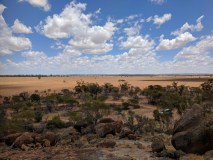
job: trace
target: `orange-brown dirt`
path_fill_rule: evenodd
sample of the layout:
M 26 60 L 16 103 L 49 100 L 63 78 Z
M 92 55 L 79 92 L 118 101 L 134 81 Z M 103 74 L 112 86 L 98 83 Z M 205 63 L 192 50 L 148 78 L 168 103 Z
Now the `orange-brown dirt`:
M 171 85 L 173 81 L 177 81 L 179 85 L 183 85 L 195 87 L 199 86 L 200 84 L 209 79 L 212 79 L 212 76 L 71 76 L 69 77 L 41 77 L 41 79 L 38 79 L 38 77 L 0 77 L 0 95 L 3 96 L 10 96 L 22 92 L 26 91 L 32 93 L 36 90 L 41 91 L 51 89 L 51 91 L 59 91 L 66 88 L 71 89 L 75 86 L 77 81 L 80 81 L 96 83 L 96 82 L 101 85 L 105 83 L 111 83 L 116 86 L 118 86 L 122 79 L 126 81 L 130 84 L 134 86 L 137 86 L 141 88 L 144 88 L 150 85 L 160 85 L 164 86 Z

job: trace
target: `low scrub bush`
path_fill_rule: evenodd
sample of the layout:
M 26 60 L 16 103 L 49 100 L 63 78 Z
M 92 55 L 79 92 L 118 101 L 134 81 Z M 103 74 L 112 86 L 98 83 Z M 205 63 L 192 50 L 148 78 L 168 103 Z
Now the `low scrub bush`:
M 39 95 L 34 93 L 34 94 L 31 95 L 30 98 L 32 102 L 38 102 L 36 103 L 40 102 L 40 96 Z
M 11 120 L 5 119 L 3 123 L 1 123 L 0 128 L 0 133 L 16 132 L 22 132 L 26 130 L 24 128 L 25 124 L 25 123 L 13 120 Z
M 122 109 L 125 110 L 129 110 L 130 104 L 127 102 L 123 102 L 122 105 Z
M 81 112 L 74 112 L 70 111 L 69 110 L 68 115 L 70 118 L 70 120 L 74 121 L 78 121 L 82 120 L 83 117 L 81 116 L 83 116 Z
M 24 111 L 17 113 L 12 116 L 12 119 L 15 121 L 24 122 L 28 123 L 33 122 L 34 118 L 35 120 L 35 115 L 33 111 L 29 110 L 25 110 L 27 111 Z
M 110 109 L 111 111 L 110 105 L 104 103 L 100 101 L 94 100 L 90 101 L 89 101 L 82 104 L 82 111 L 84 115 L 84 119 L 89 123 L 96 123 L 98 119 L 102 118 L 105 115 L 109 115 L 110 113 Z
M 35 122 L 41 122 L 42 120 L 42 112 L 40 110 L 36 110 L 38 111 L 35 111 L 34 115 L 35 114 L 34 116 Z
M 45 126 L 49 129 L 60 128 L 58 129 L 62 128 L 65 128 L 66 126 L 64 122 L 60 119 L 60 116 L 55 116 L 51 119 L 53 120 L 48 121 L 47 125 Z

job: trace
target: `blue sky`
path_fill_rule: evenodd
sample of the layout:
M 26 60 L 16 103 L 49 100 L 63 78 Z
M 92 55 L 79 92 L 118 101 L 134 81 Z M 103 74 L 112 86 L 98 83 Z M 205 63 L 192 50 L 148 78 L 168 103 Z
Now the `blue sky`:
M 52 0 L 0 0 L 0 74 L 147 74 L 192 73 L 213 73 L 213 0 L 208 0 L 137 0 L 78 0 L 74 1 L 62 0 L 58 1 Z

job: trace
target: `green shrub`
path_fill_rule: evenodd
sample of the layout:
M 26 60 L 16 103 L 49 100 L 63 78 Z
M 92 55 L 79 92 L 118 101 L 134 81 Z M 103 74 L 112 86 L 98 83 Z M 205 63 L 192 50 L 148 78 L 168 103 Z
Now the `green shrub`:
M 135 129 L 134 122 L 135 113 L 131 111 L 129 111 L 128 114 L 129 114 L 127 122 L 128 127 L 132 130 L 134 130 Z
M 100 101 L 94 100 L 90 101 L 89 101 L 82 104 L 82 112 L 84 113 L 84 117 L 85 121 L 87 121 L 89 123 L 96 123 L 98 119 L 99 119 L 105 115 L 108 115 L 110 113 L 110 109 L 111 109 L 109 105 L 104 103 Z
M 160 114 L 158 110 L 154 110 L 153 113 L 154 118 L 156 121 L 160 121 Z
M 112 92 L 111 94 L 114 100 L 119 100 L 122 96 L 119 92 L 119 88 L 117 87 L 113 87 Z
M 160 99 L 165 91 L 166 91 L 165 88 L 161 87 L 163 86 L 155 85 L 151 85 L 149 86 L 143 90 L 143 95 L 147 96 L 148 100 L 148 103 L 154 105 L 158 105 L 160 101 Z
M 156 127 L 154 120 L 148 118 L 144 116 L 142 116 L 136 115 L 135 117 L 136 121 L 136 125 L 137 124 L 135 128 L 136 129 L 135 132 L 138 132 L 142 134 L 150 132 L 152 133 L 154 132 L 154 128 Z
M 128 102 L 132 105 L 138 105 L 139 104 L 139 100 L 138 96 L 134 96 L 134 97 L 128 100 Z
M 174 82 L 171 86 L 164 87 L 157 85 L 152 86 L 152 85 L 147 88 L 143 90 L 143 94 L 148 97 L 148 102 L 153 105 L 157 105 L 161 107 L 162 108 L 167 108 L 172 109 L 176 108 L 180 114 L 189 106 L 193 104 L 194 99 L 196 99 L 196 95 L 190 95 L 189 88 L 184 86 L 185 85 L 178 86 L 177 83 Z
M 113 90 L 114 86 L 110 83 L 105 83 L 102 88 L 103 88 L 103 91 L 105 95 L 109 95 Z
M 79 82 L 77 82 L 77 84 L 74 88 L 75 93 L 80 94 L 85 94 L 89 93 L 91 97 L 96 99 L 98 94 L 102 92 L 102 87 L 100 86 L 96 83 L 86 83 L 83 81 Z
M 70 105 L 71 106 L 73 106 L 78 104 L 80 103 L 71 96 L 72 95 L 66 94 L 64 95 L 58 95 L 57 97 L 57 101 L 60 103 L 66 103 Z
M 68 117 L 69 116 L 71 120 L 76 121 L 80 121 L 83 117 L 81 116 L 83 116 L 81 112 L 73 112 L 69 111 L 68 113 Z
M 58 129 L 62 128 L 65 128 L 66 126 L 64 122 L 60 119 L 60 116 L 55 116 L 51 119 L 53 120 L 48 121 L 47 126 L 45 126 L 49 129 L 60 128 Z
M 11 98 L 12 97 L 4 97 L 3 102 L 3 104 L 10 104 Z
M 40 96 L 37 94 L 32 94 L 30 97 L 31 101 L 34 102 L 40 102 Z
M 27 122 L 33 122 L 33 121 L 35 117 L 35 116 L 34 112 L 30 110 L 25 110 L 27 111 L 22 111 L 13 115 L 12 119 L 16 121 L 25 122 L 29 123 Z
M 96 98 L 98 94 L 102 92 L 102 88 L 96 83 L 88 83 L 87 86 L 88 84 L 89 93 L 90 93 L 92 97 Z
M 82 104 L 82 107 L 87 110 L 94 111 L 95 112 L 101 110 L 109 110 L 110 109 L 109 105 L 108 105 L 101 101 L 95 100 L 91 100 L 93 101 L 88 101 Z
M 22 109 L 25 105 L 25 103 L 21 102 L 17 102 L 19 103 L 15 103 L 10 107 L 13 109 L 17 112 L 21 111 Z
M 68 90 L 70 89 L 62 89 L 61 92 L 66 95 L 70 94 L 72 93 Z
M 1 123 L 0 128 L 0 133 L 4 133 L 5 131 L 5 133 L 13 131 L 11 132 L 23 132 L 24 130 L 25 123 L 19 121 L 13 120 L 11 120 L 5 119 L 3 123 Z
M 48 111 L 51 112 L 52 112 L 54 104 L 53 103 L 49 103 L 49 101 L 46 105 Z
M 3 124 L 5 119 L 5 110 L 3 105 L 0 105 L 0 124 Z
M 42 118 L 42 112 L 40 110 L 36 110 L 38 111 L 35 111 L 35 117 L 34 115 L 35 118 L 36 123 L 37 122 L 41 122 Z
M 120 85 L 120 89 L 121 93 L 124 93 L 128 91 L 130 87 L 130 83 L 129 85 L 128 83 L 124 81 L 124 83 L 123 81 Z
M 23 100 L 22 97 L 18 96 L 20 95 L 15 95 L 11 97 L 13 98 L 12 99 L 13 103 L 21 102 Z
M 108 96 L 104 95 L 101 95 L 97 96 L 97 98 L 98 101 L 103 101 L 107 100 Z
M 29 98 L 29 93 L 27 92 L 22 92 L 18 95 L 22 98 L 23 101 L 27 101 Z
M 213 102 L 213 80 L 211 79 L 212 80 L 208 80 L 208 81 L 203 83 L 202 85 L 201 83 L 202 95 L 202 101 L 209 101 Z
M 122 109 L 124 110 L 128 110 L 130 105 L 128 102 L 123 102 L 122 105 Z
M 168 130 L 170 125 L 171 128 L 172 124 L 171 122 L 172 118 L 172 110 L 168 109 L 163 109 L 159 110 L 155 110 L 153 111 L 153 115 L 156 121 L 160 122 L 164 125 L 160 127 L 163 129 L 165 126 L 166 128 L 164 129 Z

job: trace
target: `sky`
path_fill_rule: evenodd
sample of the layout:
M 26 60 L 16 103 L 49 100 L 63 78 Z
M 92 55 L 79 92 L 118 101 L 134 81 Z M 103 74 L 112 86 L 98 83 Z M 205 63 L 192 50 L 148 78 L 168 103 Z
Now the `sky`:
M 72 1 L 66 0 L 0 0 L 0 74 L 103 74 L 213 74 L 213 0 L 208 0 L 115 0 L 76 0 Z

